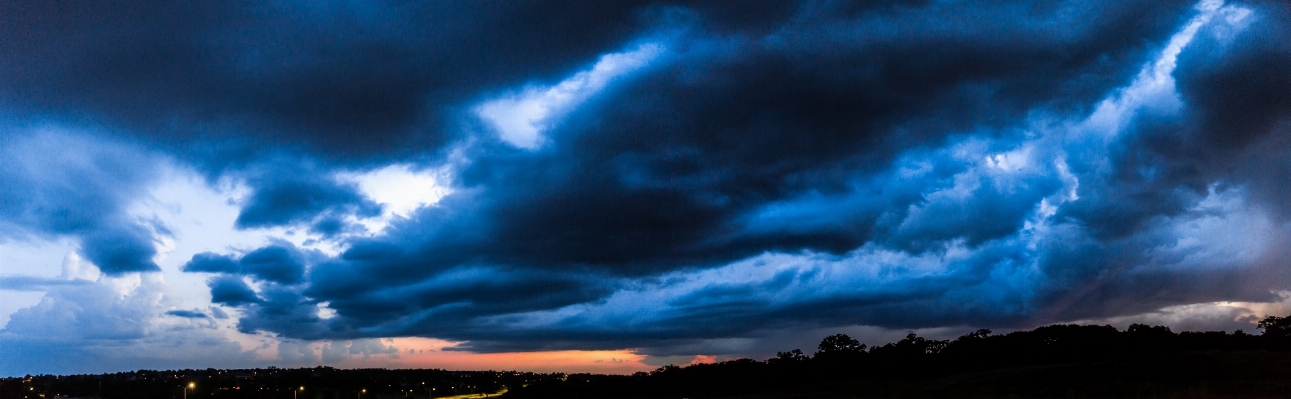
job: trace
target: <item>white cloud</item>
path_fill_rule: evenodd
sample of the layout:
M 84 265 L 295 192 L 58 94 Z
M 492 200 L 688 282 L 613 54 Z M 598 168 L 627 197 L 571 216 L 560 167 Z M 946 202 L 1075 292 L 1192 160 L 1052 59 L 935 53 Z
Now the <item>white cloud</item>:
M 67 270 L 67 263 L 77 247 L 75 240 L 68 238 L 47 240 L 28 240 L 0 241 L 0 276 L 63 277 L 73 278 L 79 276 L 80 268 L 70 274 Z M 20 291 L 0 289 L 0 326 L 7 324 L 11 314 L 21 309 L 36 305 L 44 295 L 43 291 Z
M 1280 316 L 1291 313 L 1291 291 L 1281 291 L 1276 293 L 1281 299 L 1275 302 L 1207 302 L 1166 307 L 1158 310 L 1141 314 L 1099 319 L 1080 320 L 1075 322 L 1083 324 L 1109 324 L 1121 328 L 1125 328 L 1134 323 L 1168 326 L 1175 331 L 1231 331 L 1241 329 L 1248 333 L 1256 333 L 1255 322 L 1268 316 Z
M 376 232 L 385 228 L 394 217 L 406 217 L 421 207 L 434 204 L 453 191 L 449 186 L 454 165 L 450 164 L 436 169 L 417 169 L 412 166 L 403 164 L 393 164 L 374 170 L 358 173 L 344 173 L 337 176 L 341 180 L 355 182 L 364 194 L 385 208 L 382 215 L 376 218 L 354 219 L 369 231 Z
M 1195 7 L 1201 12 L 1191 19 L 1181 30 L 1174 34 L 1155 60 L 1144 67 L 1129 86 L 1119 90 L 1117 94 L 1100 102 L 1093 114 L 1081 124 L 1081 129 L 1089 133 L 1110 138 L 1119 134 L 1137 110 L 1144 109 L 1155 110 L 1159 112 L 1174 112 L 1182 106 L 1176 87 L 1173 72 L 1177 64 L 1178 55 L 1195 37 L 1200 29 L 1212 21 L 1217 15 L 1222 17 L 1229 30 L 1236 30 L 1244 27 L 1244 20 L 1251 13 L 1249 9 L 1233 6 L 1223 6 L 1223 0 L 1204 0 Z
M 53 286 L 37 305 L 13 313 L 10 323 L 0 333 L 0 347 L 6 348 L 4 356 L 0 356 L 0 375 L 6 376 L 30 373 L 79 373 L 112 372 L 142 368 L 218 367 L 244 367 L 254 362 L 254 355 L 229 339 L 224 326 L 208 319 L 161 317 L 164 312 L 175 308 L 180 301 L 170 295 L 162 276 L 156 273 L 132 273 L 119 278 L 102 276 L 94 283 L 71 286 Z
M 643 67 L 662 53 L 665 47 L 658 44 L 646 44 L 630 51 L 603 55 L 590 70 L 580 72 L 555 85 L 547 87 L 535 86 L 527 87 L 518 93 L 487 101 L 475 107 L 475 114 L 496 130 L 502 140 L 517 147 L 531 150 L 540 147 L 544 139 L 542 132 L 551 127 L 558 118 L 602 89 L 613 79 Z

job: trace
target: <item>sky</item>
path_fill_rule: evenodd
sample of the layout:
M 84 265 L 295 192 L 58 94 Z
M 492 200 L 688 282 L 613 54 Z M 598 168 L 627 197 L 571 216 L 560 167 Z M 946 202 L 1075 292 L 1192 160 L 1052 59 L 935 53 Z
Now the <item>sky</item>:
M 843 332 L 873 346 L 911 333 L 945 339 L 984 327 L 1001 333 L 1056 323 L 1157 324 L 1181 330 L 1255 330 L 1256 319 L 1291 312 L 1291 8 L 1282 1 L 858 1 L 356 2 L 0 2 L 0 353 L 0 375 L 98 373 L 143 369 L 330 366 L 631 373 L 665 365 L 767 357 L 796 347 L 812 353 L 823 336 Z

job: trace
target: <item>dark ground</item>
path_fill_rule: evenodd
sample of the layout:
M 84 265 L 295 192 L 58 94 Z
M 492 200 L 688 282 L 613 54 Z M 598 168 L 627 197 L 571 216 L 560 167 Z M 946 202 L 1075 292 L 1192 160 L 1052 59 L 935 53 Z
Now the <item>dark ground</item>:
M 1259 323 L 1260 336 L 1241 332 L 1173 332 L 1165 327 L 1135 324 L 1123 331 L 1110 326 L 1055 325 L 998 335 L 983 329 L 952 340 L 931 340 L 911 334 L 901 341 L 870 348 L 843 334 L 826 337 L 811 357 L 796 348 L 764 361 L 742 359 L 683 367 L 669 366 L 628 376 L 497 371 L 399 370 L 373 369 L 343 370 L 326 367 L 283 369 L 133 371 L 113 374 L 0 378 L 0 399 L 52 399 L 61 397 L 128 398 L 182 398 L 189 383 L 195 386 L 186 393 L 191 398 L 386 399 L 404 397 L 424 398 L 506 391 L 502 399 L 621 399 L 962 398 L 1291 398 L 1291 317 L 1269 317 Z
M 968 372 L 933 378 L 859 378 L 849 381 L 809 385 L 798 388 L 729 395 L 689 395 L 693 399 L 703 398 L 748 399 L 755 398 L 777 399 L 816 398 L 824 399 L 843 398 L 1286 398 L 1291 397 L 1291 353 L 1262 352 L 1219 352 L 1174 354 L 1166 356 L 1122 361 L 1016 367 L 986 371 Z

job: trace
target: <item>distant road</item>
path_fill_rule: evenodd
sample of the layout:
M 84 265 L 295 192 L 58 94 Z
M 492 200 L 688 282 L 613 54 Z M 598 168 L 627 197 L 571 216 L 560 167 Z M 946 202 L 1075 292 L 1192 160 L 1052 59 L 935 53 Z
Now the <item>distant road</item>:
M 489 398 L 496 397 L 502 394 L 507 392 L 507 388 L 503 387 L 502 389 L 494 393 L 480 393 L 468 394 L 449 396 L 436 396 L 435 399 L 475 399 L 489 397 Z

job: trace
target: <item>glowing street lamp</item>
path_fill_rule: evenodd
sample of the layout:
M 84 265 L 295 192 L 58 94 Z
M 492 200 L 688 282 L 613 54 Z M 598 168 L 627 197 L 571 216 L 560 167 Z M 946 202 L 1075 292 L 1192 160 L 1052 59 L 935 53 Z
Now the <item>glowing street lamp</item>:
M 188 391 L 189 390 L 195 388 L 195 383 L 191 382 L 184 388 L 184 399 L 186 399 L 186 395 Z
M 303 391 L 304 387 L 302 385 L 297 391 L 293 391 L 293 397 L 294 399 L 297 397 L 297 393 L 301 391 Z
M 366 391 L 366 389 L 362 389 L 359 393 L 356 394 L 356 398 L 360 398 L 362 393 L 365 393 Z

